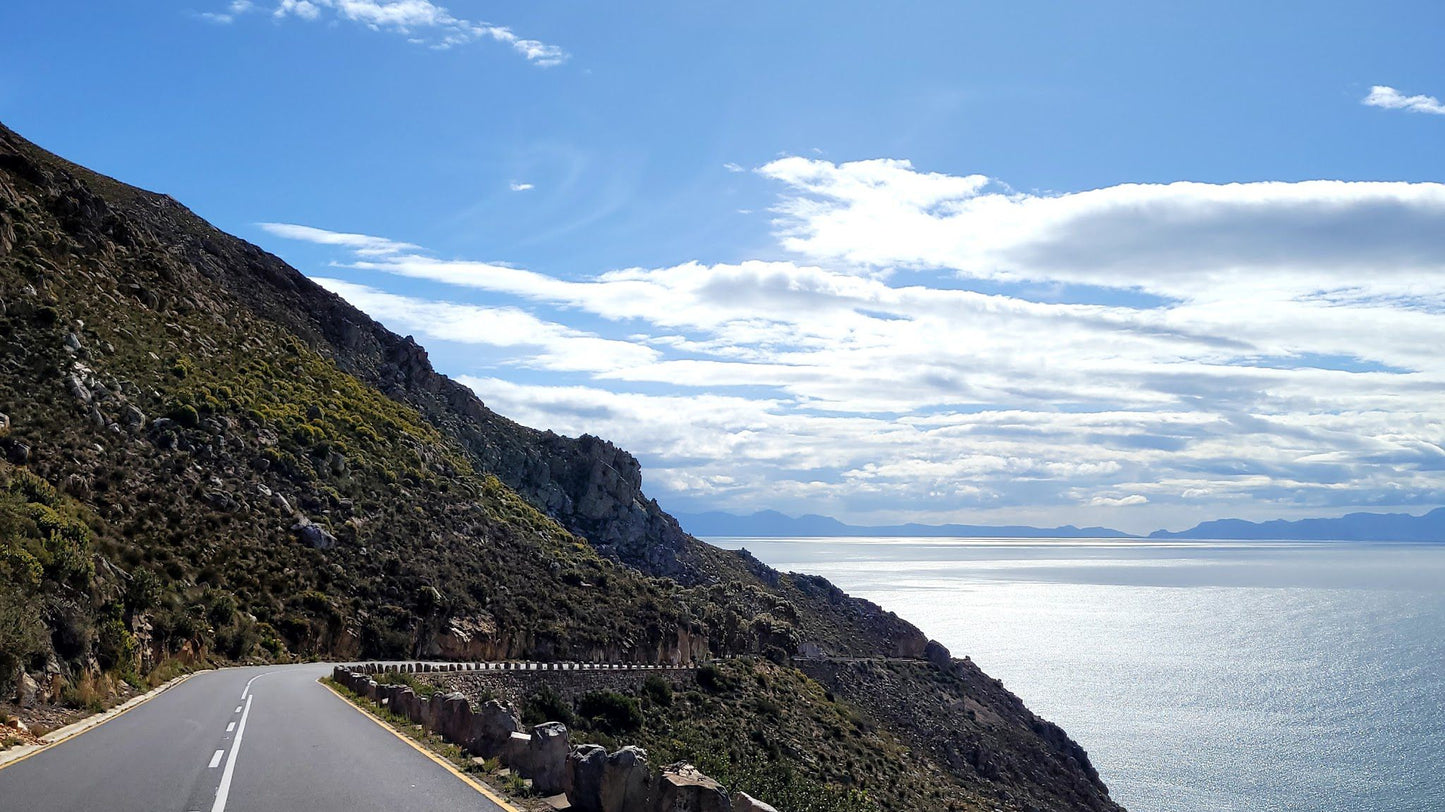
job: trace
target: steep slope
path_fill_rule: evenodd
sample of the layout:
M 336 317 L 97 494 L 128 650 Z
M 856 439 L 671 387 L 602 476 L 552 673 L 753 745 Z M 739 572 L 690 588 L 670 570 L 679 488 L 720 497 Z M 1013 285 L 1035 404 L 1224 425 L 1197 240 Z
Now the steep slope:
M 0 513 L 0 612 L 13 612 L 33 634 L 8 649 L 21 665 L 68 682 L 108 669 L 133 676 L 175 657 L 412 656 L 628 658 L 655 661 L 760 653 L 786 665 L 800 651 L 822 656 L 934 658 L 930 680 L 959 680 L 964 667 L 895 615 L 847 596 L 821 578 L 777 573 L 746 556 L 697 542 L 641 491 L 641 469 L 630 455 L 595 437 L 572 439 L 523 427 L 490 411 L 469 390 L 436 373 L 415 341 L 398 337 L 268 253 L 214 229 L 170 198 L 134 189 L 49 155 L 0 126 L 0 390 L 3 509 Z M 1003 768 L 983 772 L 941 759 L 911 766 L 983 803 L 1050 809 L 1113 809 L 1078 746 L 1016 702 L 979 695 L 992 712 L 932 721 L 985 744 L 958 763 L 986 754 Z M 879 717 L 902 741 L 929 748 L 931 731 L 909 721 Z

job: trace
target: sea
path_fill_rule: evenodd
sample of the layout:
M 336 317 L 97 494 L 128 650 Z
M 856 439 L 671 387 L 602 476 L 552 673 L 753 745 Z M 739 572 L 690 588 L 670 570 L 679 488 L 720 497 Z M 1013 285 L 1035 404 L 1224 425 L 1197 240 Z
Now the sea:
M 1411 543 L 857 538 L 713 539 L 718 546 L 746 549 L 777 569 L 823 575 L 845 590 L 896 612 L 948 647 L 956 657 L 969 656 L 1040 715 L 1059 724 L 1086 749 L 1114 799 L 1134 812 L 1442 812 L 1445 808 L 1445 544 Z

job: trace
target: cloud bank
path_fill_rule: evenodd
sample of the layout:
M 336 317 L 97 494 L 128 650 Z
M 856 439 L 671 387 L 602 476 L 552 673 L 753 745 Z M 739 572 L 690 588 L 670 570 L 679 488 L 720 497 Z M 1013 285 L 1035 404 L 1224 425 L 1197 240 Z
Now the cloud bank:
M 840 163 L 793 157 L 755 170 L 776 183 L 775 229 L 789 260 L 626 268 L 566 278 L 503 263 L 440 258 L 404 242 L 289 225 L 266 225 L 273 235 L 335 247 L 339 254 L 321 282 L 388 325 L 457 351 L 455 372 L 497 410 L 531 425 L 610 437 L 644 458 L 651 490 L 671 508 L 824 512 L 855 521 L 973 521 L 1111 523 L 1133 529 L 1184 525 L 1225 514 L 1265 519 L 1363 507 L 1435 505 L 1445 500 L 1445 355 L 1445 185 L 1421 183 L 1132 184 L 1066 194 L 1022 194 L 987 176 L 925 173 L 898 159 Z M 422 284 L 448 292 L 442 301 L 409 293 Z

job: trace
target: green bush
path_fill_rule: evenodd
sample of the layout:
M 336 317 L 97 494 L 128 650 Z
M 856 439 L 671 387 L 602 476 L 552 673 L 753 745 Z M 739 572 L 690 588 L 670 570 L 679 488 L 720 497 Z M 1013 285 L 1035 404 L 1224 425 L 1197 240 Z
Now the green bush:
M 577 713 L 589 722 L 591 727 L 612 735 L 628 733 L 636 730 L 642 726 L 644 719 L 636 698 L 609 691 L 588 692 L 577 700 Z
M 642 687 L 642 694 L 653 703 L 661 707 L 671 706 L 673 699 L 673 690 L 671 684 L 659 674 L 650 674 L 645 680 Z
M 522 709 L 524 721 L 530 724 L 538 724 L 554 721 L 561 722 L 571 728 L 578 727 L 576 716 L 566 700 L 549 685 L 543 684 L 529 696 Z
M 171 409 L 168 416 L 178 424 L 187 428 L 194 428 L 198 426 L 200 421 L 200 416 L 195 407 L 189 404 L 179 404 Z

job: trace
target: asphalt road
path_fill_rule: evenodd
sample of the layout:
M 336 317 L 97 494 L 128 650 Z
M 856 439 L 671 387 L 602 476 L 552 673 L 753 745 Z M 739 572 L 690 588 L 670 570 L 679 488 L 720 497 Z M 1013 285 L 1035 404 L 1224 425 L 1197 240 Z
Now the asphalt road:
M 0 770 L 0 810 L 7 812 L 169 812 L 326 812 L 330 810 L 475 810 L 499 812 L 503 809 L 316 682 L 331 666 L 309 665 L 228 669 L 200 674 L 96 728 Z

